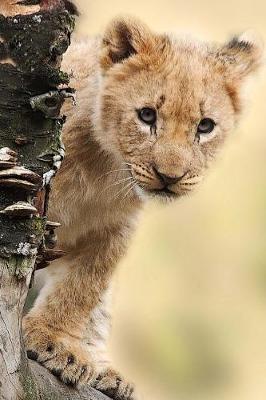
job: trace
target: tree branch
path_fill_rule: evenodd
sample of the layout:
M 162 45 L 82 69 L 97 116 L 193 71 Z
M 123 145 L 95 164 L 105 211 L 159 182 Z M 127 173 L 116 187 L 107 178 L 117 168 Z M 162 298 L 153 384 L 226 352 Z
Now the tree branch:
M 50 400 L 56 394 L 56 400 L 111 400 L 101 393 L 92 388 L 88 387 L 83 388 L 78 390 L 67 386 L 61 383 L 43 367 L 32 360 L 30 363 L 30 367 L 34 377 L 35 382 L 37 382 L 38 386 L 39 394 L 39 398 L 44 399 Z

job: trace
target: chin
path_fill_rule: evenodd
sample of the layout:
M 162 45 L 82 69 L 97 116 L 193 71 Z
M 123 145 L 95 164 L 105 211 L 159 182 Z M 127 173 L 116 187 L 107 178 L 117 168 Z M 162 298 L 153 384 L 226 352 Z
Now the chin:
M 158 201 L 161 203 L 169 203 L 174 201 L 182 196 L 186 194 L 187 193 L 176 193 L 171 191 L 167 189 L 163 190 L 146 190 L 141 187 L 138 184 L 135 189 L 135 191 L 140 200 L 145 201 L 150 200 L 150 199 Z

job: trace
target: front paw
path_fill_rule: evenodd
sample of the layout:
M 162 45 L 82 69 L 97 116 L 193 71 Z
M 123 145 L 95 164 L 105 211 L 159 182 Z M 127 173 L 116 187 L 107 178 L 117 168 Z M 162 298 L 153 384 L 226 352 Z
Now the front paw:
M 96 379 L 92 386 L 96 389 L 112 399 L 117 400 L 137 400 L 135 390 L 133 385 L 129 383 L 118 373 L 114 369 L 109 368 L 102 372 Z
M 53 332 L 44 325 L 30 319 L 24 322 L 24 339 L 28 358 L 38 362 L 48 369 L 50 372 L 67 385 L 78 386 L 85 384 L 89 384 L 95 380 L 96 374 L 93 364 L 90 362 L 90 358 L 87 350 L 80 341 L 61 332 Z

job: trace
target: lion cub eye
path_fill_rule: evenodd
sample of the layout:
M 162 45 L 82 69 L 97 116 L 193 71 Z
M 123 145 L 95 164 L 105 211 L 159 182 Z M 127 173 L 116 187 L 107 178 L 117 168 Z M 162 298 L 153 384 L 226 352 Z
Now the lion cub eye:
M 216 124 L 215 123 L 212 119 L 208 118 L 205 118 L 201 120 L 198 126 L 197 131 L 198 134 L 207 134 L 211 133 L 214 129 Z
M 138 111 L 138 116 L 140 120 L 149 125 L 154 125 L 156 122 L 157 118 L 157 114 L 155 109 L 146 107 L 139 110 Z

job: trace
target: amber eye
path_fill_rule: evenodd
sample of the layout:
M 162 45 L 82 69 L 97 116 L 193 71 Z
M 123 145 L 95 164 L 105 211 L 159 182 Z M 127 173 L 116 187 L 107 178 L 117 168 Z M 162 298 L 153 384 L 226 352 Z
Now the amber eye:
M 138 116 L 140 120 L 149 125 L 154 125 L 156 122 L 157 118 L 157 114 L 155 109 L 146 107 L 139 110 L 138 111 Z
M 201 120 L 198 126 L 197 131 L 198 134 L 207 134 L 211 133 L 214 129 L 216 124 L 215 123 L 212 119 L 208 118 L 205 118 Z

